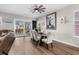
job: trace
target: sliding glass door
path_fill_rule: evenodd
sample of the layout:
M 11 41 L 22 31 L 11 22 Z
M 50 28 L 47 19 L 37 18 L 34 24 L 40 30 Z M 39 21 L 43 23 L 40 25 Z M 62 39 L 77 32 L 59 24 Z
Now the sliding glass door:
M 21 36 L 24 35 L 24 31 L 25 27 L 24 26 L 24 22 L 22 21 L 16 21 L 15 24 L 15 32 L 17 36 Z
M 18 36 L 25 36 L 29 35 L 30 27 L 30 22 L 23 21 L 17 20 L 15 22 L 15 35 Z

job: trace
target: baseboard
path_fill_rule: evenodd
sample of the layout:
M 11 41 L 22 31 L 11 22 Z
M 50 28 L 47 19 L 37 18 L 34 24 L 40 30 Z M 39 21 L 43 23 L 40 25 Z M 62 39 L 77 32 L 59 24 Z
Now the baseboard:
M 74 44 L 69 43 L 64 41 L 54 39 L 52 40 L 57 41 L 64 44 L 71 46 L 78 48 L 79 48 L 79 46 Z
M 78 38 L 79 38 L 79 36 L 72 36 Z

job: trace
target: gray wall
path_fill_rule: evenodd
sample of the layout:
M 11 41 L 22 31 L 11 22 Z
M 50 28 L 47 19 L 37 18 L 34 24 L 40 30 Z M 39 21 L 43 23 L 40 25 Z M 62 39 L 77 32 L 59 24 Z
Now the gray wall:
M 79 5 L 71 5 L 69 6 L 68 6 L 57 11 L 57 29 L 55 30 L 47 30 L 46 27 L 46 22 L 45 24 L 46 20 L 46 16 L 41 18 L 39 18 L 38 23 L 42 23 L 41 28 L 43 31 L 44 32 L 50 32 L 54 34 L 55 36 L 55 40 L 65 43 L 71 45 L 78 47 L 79 47 L 79 38 L 73 37 L 74 35 L 74 12 L 78 10 L 79 10 Z M 61 19 L 62 17 L 66 17 L 67 23 L 63 24 L 61 23 Z M 52 36 L 53 36 L 53 35 L 52 34 Z

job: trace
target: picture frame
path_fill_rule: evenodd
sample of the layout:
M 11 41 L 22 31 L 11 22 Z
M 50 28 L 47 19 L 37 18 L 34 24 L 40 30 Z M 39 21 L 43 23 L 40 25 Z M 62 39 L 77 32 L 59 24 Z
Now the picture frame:
M 46 16 L 46 29 L 49 29 L 56 30 L 56 12 L 49 14 Z

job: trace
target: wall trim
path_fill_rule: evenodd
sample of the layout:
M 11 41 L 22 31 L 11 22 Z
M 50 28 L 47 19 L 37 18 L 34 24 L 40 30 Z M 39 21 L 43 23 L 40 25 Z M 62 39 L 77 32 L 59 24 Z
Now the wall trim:
M 79 38 L 79 36 L 72 36 L 78 38 Z
M 63 41 L 55 39 L 52 40 L 57 41 L 59 41 L 57 42 L 63 43 L 67 45 L 72 46 L 78 48 L 79 48 L 79 46 L 74 44 Z

